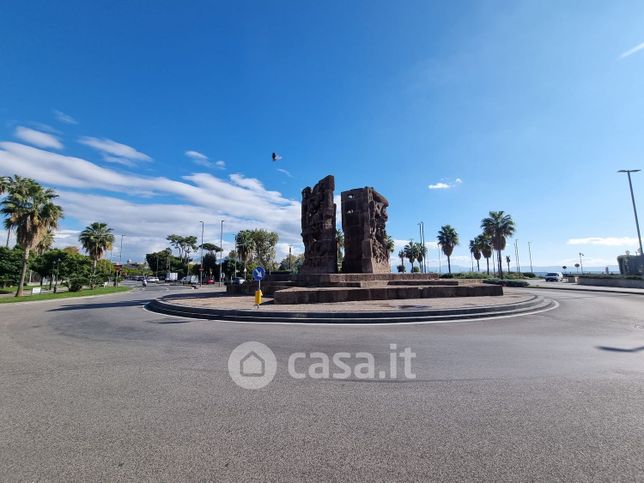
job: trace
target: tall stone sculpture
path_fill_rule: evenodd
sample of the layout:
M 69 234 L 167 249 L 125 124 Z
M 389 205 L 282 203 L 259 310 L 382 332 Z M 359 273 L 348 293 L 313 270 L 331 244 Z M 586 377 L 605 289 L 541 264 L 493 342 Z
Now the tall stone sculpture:
M 341 195 L 342 211 L 342 225 L 344 233 L 344 258 L 341 271 L 348 273 L 390 273 L 389 256 L 387 245 L 386 223 L 388 218 L 387 213 L 388 201 L 371 187 L 343 191 Z
M 305 247 L 304 262 L 301 269 L 301 273 L 337 273 L 336 211 L 336 206 L 333 199 L 334 195 L 334 177 L 329 175 L 318 182 L 313 188 L 307 187 L 302 191 L 302 208 L 301 221 L 303 242 Z

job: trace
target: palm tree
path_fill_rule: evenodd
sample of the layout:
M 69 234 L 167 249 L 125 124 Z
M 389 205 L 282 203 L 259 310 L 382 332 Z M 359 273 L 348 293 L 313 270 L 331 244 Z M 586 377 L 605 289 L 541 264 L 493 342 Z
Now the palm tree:
M 419 243 L 415 243 L 416 249 L 416 258 L 418 262 L 422 265 L 422 263 L 426 256 L 427 252 L 427 248 L 422 243 L 418 242 Z
M 510 264 L 511 260 L 510 256 L 506 256 L 507 270 L 509 274 L 510 272 Z
M 493 249 L 489 237 L 484 234 L 482 234 L 476 237 L 477 243 L 479 245 L 479 249 L 482 255 L 486 259 L 487 269 L 487 274 L 490 275 L 490 267 L 489 260 L 493 254 Z
M 401 261 L 401 265 L 405 266 L 404 265 L 404 261 L 406 257 L 406 253 L 405 253 L 404 249 L 401 249 L 398 253 L 398 257 L 399 257 Z
M 403 250 L 406 258 L 410 261 L 411 267 L 410 272 L 413 273 L 414 271 L 414 261 L 417 260 L 418 252 L 417 244 L 411 241 L 404 246 Z
M 9 177 L 2 177 L 0 180 L 0 195 L 5 193 L 12 194 L 16 200 L 19 196 L 23 198 L 27 197 L 34 180 L 16 175 L 13 178 Z M 12 230 L 15 228 L 10 217 L 7 217 L 4 221 L 4 226 L 7 231 L 6 247 L 9 248 L 10 241 Z
M 51 229 L 46 232 L 36 247 L 35 250 L 38 255 L 41 255 L 52 248 L 54 241 L 54 233 Z
M 477 271 L 480 272 L 480 265 L 479 261 L 480 261 L 482 255 L 481 250 L 480 241 L 479 237 L 475 237 L 474 239 L 470 240 L 469 244 L 469 248 L 471 253 L 477 262 Z
M 502 279 L 502 261 L 501 252 L 506 248 L 506 239 L 512 236 L 516 229 L 515 224 L 510 215 L 502 211 L 490 211 L 489 216 L 483 219 L 481 223 L 481 227 L 486 235 L 491 239 L 492 246 L 497 252 L 499 276 Z
M 64 210 L 52 201 L 59 196 L 52 189 L 44 188 L 34 180 L 25 178 L 14 177 L 15 184 L 16 178 L 20 178 L 20 189 L 11 187 L 6 198 L 1 203 L 2 208 L 0 212 L 6 217 L 5 224 L 16 229 L 17 244 L 24 250 L 23 254 L 21 274 L 16 296 L 20 297 L 24 294 L 23 287 L 28 265 L 30 251 L 36 247 L 48 231 L 56 229 Z
M 386 244 L 388 253 L 393 253 L 395 250 L 395 244 L 394 240 L 391 236 L 387 236 L 387 240 Z
M 88 254 L 92 260 L 92 275 L 95 275 L 97 262 L 103 255 L 106 250 L 110 250 L 114 242 L 114 236 L 112 232 L 113 231 L 106 223 L 94 222 L 86 227 L 80 234 L 79 239 L 83 248 Z M 91 283 L 92 289 L 94 283 L 92 279 Z
M 244 267 L 244 274 L 246 274 L 246 267 L 247 263 L 251 260 L 254 249 L 254 240 L 252 234 L 249 230 L 242 230 L 236 235 L 235 239 L 237 252 L 243 263 Z
M 437 240 L 443 252 L 446 256 L 448 261 L 448 271 L 451 275 L 451 260 L 450 258 L 453 252 L 454 247 L 460 243 L 458 234 L 454 228 L 450 225 L 445 225 L 441 227 L 438 233 Z

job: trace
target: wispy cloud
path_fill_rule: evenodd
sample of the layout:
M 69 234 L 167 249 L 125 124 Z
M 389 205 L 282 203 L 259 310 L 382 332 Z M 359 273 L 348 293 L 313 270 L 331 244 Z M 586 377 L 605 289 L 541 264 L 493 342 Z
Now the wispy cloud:
M 436 183 L 428 185 L 429 190 L 445 190 L 453 188 L 463 183 L 462 178 L 457 178 L 452 182 L 444 179 Z
M 207 156 L 200 152 L 192 150 L 187 150 L 184 154 L 189 158 L 196 164 L 202 166 L 210 168 L 219 169 L 225 169 L 226 165 L 225 161 L 221 160 L 214 162 L 209 160 Z
M 141 152 L 130 146 L 105 138 L 85 137 L 80 137 L 78 142 L 88 146 L 100 152 L 104 160 L 108 162 L 129 166 L 134 166 L 139 161 L 152 161 L 151 157 Z
M 60 122 L 67 124 L 78 124 L 78 122 L 71 116 L 61 111 L 55 110 L 53 110 L 53 113 L 56 119 Z
M 58 138 L 51 134 L 21 126 L 18 126 L 15 131 L 15 136 L 19 139 L 30 144 L 43 148 L 63 149 L 63 145 Z
M 628 50 L 619 55 L 619 59 L 623 59 L 628 57 L 644 49 L 644 42 L 643 42 Z
M 284 174 L 285 175 L 290 178 L 293 178 L 293 176 L 288 170 L 281 168 L 276 168 L 277 171 Z
M 637 246 L 638 244 L 637 238 L 633 237 L 588 237 L 584 238 L 575 238 L 569 239 L 566 243 L 569 245 L 589 245 L 612 246 L 618 246 L 622 247 L 633 246 Z

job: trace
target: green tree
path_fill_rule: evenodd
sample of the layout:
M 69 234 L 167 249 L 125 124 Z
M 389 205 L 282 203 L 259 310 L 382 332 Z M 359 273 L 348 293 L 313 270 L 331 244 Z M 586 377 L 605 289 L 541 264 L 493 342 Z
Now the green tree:
M 506 248 L 507 238 L 512 237 L 516 229 L 515 224 L 510 215 L 502 211 L 490 211 L 488 216 L 481 221 L 481 227 L 486 235 L 490 238 L 493 248 L 497 251 L 498 265 L 498 273 L 500 278 L 503 278 L 502 265 L 502 251 Z
M 411 267 L 411 272 L 414 272 L 414 261 L 418 260 L 419 255 L 420 256 L 418 244 L 412 241 L 411 241 L 403 247 L 403 251 L 406 258 L 410 261 Z
M 36 257 L 30 263 L 30 268 L 38 274 L 41 278 L 41 286 L 44 278 L 49 278 L 49 287 L 51 290 L 54 276 L 57 270 L 57 265 L 69 255 L 66 251 L 55 249 L 53 250 L 49 250 Z
M 113 230 L 105 223 L 99 222 L 94 222 L 86 227 L 80 234 L 79 240 L 83 248 L 88 254 L 92 261 L 92 276 L 95 275 L 97 263 L 106 251 L 111 249 L 114 242 Z M 91 288 L 94 288 L 93 279 L 90 284 Z
M 419 265 L 422 264 L 422 263 L 426 256 L 427 252 L 427 248 L 422 243 L 418 242 L 416 244 L 415 242 L 416 248 L 416 259 L 419 263 Z M 419 271 L 421 271 L 420 268 L 419 266 Z
M 295 266 L 297 262 L 297 256 L 290 254 L 292 255 L 288 255 L 280 262 L 279 266 L 279 270 L 282 271 L 293 271 Z
M 42 238 L 38 244 L 35 248 L 35 252 L 40 255 L 51 249 L 54 243 L 54 232 L 50 229 L 44 234 Z
M 236 251 L 240 259 L 243 264 L 244 270 L 244 274 L 248 273 L 247 272 L 247 267 L 248 263 L 252 260 L 252 255 L 254 251 L 254 241 L 251 230 L 242 230 L 235 236 Z
M 188 264 L 190 260 L 190 254 L 198 249 L 197 242 L 197 237 L 191 235 L 187 236 L 183 236 L 175 234 L 171 234 L 166 237 L 166 240 L 170 242 L 170 245 L 176 249 L 179 253 L 179 257 L 184 265 Z
M 44 188 L 33 180 L 29 179 L 20 190 L 9 189 L 8 194 L 2 202 L 0 211 L 5 217 L 5 228 L 15 228 L 18 245 L 24 250 L 20 280 L 16 295 L 21 297 L 24 293 L 23 287 L 28 266 L 29 254 L 38 244 L 48 231 L 56 229 L 59 221 L 63 214 L 62 208 L 53 202 L 58 196 L 52 189 Z
M 473 256 L 477 263 L 477 271 L 480 272 L 480 261 L 482 254 L 481 252 L 480 241 L 478 237 L 475 238 L 469 241 L 469 248 L 470 252 Z
M 493 250 L 490 239 L 486 234 L 482 234 L 476 237 L 477 244 L 482 255 L 486 260 L 487 270 L 487 274 L 490 275 L 490 265 L 489 261 L 493 254 Z
M 458 234 L 452 226 L 448 224 L 442 226 L 438 233 L 437 238 L 438 243 L 441 248 L 442 252 L 446 255 L 448 262 L 448 271 L 451 275 L 451 256 L 455 247 L 460 243 Z
M 271 267 L 275 257 L 275 247 L 279 239 L 279 237 L 277 233 L 262 229 L 256 229 L 251 231 L 251 235 L 253 242 L 255 258 L 258 263 L 266 269 L 269 270 Z
M 404 261 L 406 257 L 406 254 L 403 248 L 398 252 L 398 256 L 400 259 L 401 263 L 400 265 L 404 267 Z M 400 273 L 400 270 L 399 271 Z
M 23 251 L 21 248 L 17 247 L 12 248 L 0 247 L 0 287 L 13 285 L 17 285 L 19 281 L 19 276 L 22 264 Z

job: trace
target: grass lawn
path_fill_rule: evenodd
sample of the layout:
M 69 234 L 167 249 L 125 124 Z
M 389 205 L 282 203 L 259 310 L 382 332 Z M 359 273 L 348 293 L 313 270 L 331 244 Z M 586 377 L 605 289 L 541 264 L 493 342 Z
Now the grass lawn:
M 0 304 L 7 303 L 24 302 L 31 301 L 57 299 L 83 297 L 87 296 L 109 294 L 129 291 L 132 288 L 121 286 L 119 287 L 101 287 L 93 290 L 89 289 L 84 289 L 78 292 L 68 292 L 50 293 L 34 295 L 26 295 L 22 297 L 0 297 Z M 9 289 L 0 289 L 3 291 Z

